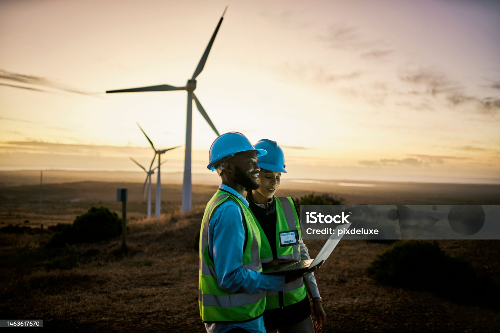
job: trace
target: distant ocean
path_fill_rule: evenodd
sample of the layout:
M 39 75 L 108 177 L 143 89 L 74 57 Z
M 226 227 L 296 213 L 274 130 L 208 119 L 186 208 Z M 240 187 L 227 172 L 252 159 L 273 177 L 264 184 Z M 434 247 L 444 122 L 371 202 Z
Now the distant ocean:
M 356 183 L 340 182 L 330 181 L 310 180 L 290 180 L 291 182 L 300 183 L 310 184 L 312 183 L 316 184 L 333 185 L 349 187 L 376 187 L 377 185 L 369 183 Z

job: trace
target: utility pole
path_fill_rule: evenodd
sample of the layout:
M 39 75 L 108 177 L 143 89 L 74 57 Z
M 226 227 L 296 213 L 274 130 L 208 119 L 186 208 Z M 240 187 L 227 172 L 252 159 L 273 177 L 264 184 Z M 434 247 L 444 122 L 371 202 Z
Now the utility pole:
M 128 190 L 126 189 L 117 189 L 117 200 L 118 202 L 122 201 L 122 250 L 125 255 L 127 251 L 126 244 L 126 210 L 127 194 Z
M 43 178 L 43 171 L 42 169 L 40 176 L 40 213 L 43 213 L 43 194 L 42 190 Z

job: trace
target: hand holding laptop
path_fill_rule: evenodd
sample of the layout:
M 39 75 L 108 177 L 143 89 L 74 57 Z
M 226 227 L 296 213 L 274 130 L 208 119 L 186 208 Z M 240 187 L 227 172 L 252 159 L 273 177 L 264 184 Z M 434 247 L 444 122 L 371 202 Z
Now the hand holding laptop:
M 274 260 L 270 261 L 272 262 L 262 264 L 262 267 L 264 271 L 277 266 L 288 263 L 299 262 L 299 260 L 291 259 L 276 259 Z

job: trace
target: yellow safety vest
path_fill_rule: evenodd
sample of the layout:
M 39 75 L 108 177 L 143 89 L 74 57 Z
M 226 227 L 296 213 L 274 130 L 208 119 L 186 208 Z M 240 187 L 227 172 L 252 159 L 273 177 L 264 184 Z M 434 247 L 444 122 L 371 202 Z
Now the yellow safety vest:
M 300 248 L 299 244 L 285 246 L 281 246 L 279 233 L 282 232 L 297 230 L 299 240 L 301 237 L 301 233 L 299 219 L 294 208 L 292 198 L 288 197 L 275 197 L 276 201 L 276 213 L 277 217 L 276 226 L 276 241 L 277 259 L 290 259 L 301 260 L 300 255 Z M 269 310 L 294 304 L 301 301 L 307 296 L 307 292 L 303 283 L 303 279 L 297 279 L 285 284 L 283 292 L 269 291 L 266 292 L 266 310 Z M 260 255 L 262 263 L 268 263 L 274 259 L 269 241 L 262 228 L 258 222 L 259 229 L 261 236 L 261 246 Z
M 242 268 L 249 269 L 253 271 L 262 271 L 262 267 L 260 259 L 260 232 L 254 217 L 250 210 L 235 196 L 230 193 L 224 191 L 218 190 L 209 202 L 206 207 L 201 226 L 200 235 L 199 253 L 200 257 L 199 268 L 199 302 L 200 314 L 204 322 L 249 321 L 262 315 L 265 309 L 266 293 L 264 292 L 253 294 L 249 294 L 242 292 L 231 293 L 224 290 L 219 287 L 213 261 L 210 257 L 208 246 L 208 238 L 209 222 L 212 215 L 216 208 L 226 200 L 230 199 L 236 202 L 243 212 L 244 219 L 243 223 L 246 223 L 246 241 L 243 254 L 242 263 Z

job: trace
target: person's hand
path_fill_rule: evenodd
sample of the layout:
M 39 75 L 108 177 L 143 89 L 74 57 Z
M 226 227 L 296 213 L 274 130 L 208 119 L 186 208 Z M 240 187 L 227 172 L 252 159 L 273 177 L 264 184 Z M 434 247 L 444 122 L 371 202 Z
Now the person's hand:
M 290 271 L 286 271 L 282 273 L 285 277 L 285 284 L 293 281 L 299 278 L 301 278 L 307 273 L 308 269 L 306 268 L 302 268 L 302 269 Z
M 264 271 L 274 267 L 278 266 L 282 264 L 290 263 L 294 262 L 298 262 L 300 260 L 288 259 L 276 259 L 272 261 L 271 262 L 262 264 L 262 267 Z
M 326 321 L 326 315 L 324 310 L 322 306 L 322 303 L 320 299 L 316 299 L 316 301 L 313 297 L 313 310 L 316 318 L 315 327 L 315 332 L 318 333 L 322 332 L 323 329 Z
M 297 270 L 289 271 L 285 271 L 283 275 L 285 276 L 285 283 L 288 283 L 302 277 L 306 274 L 314 271 L 318 269 L 319 265 L 311 268 L 304 268 Z

